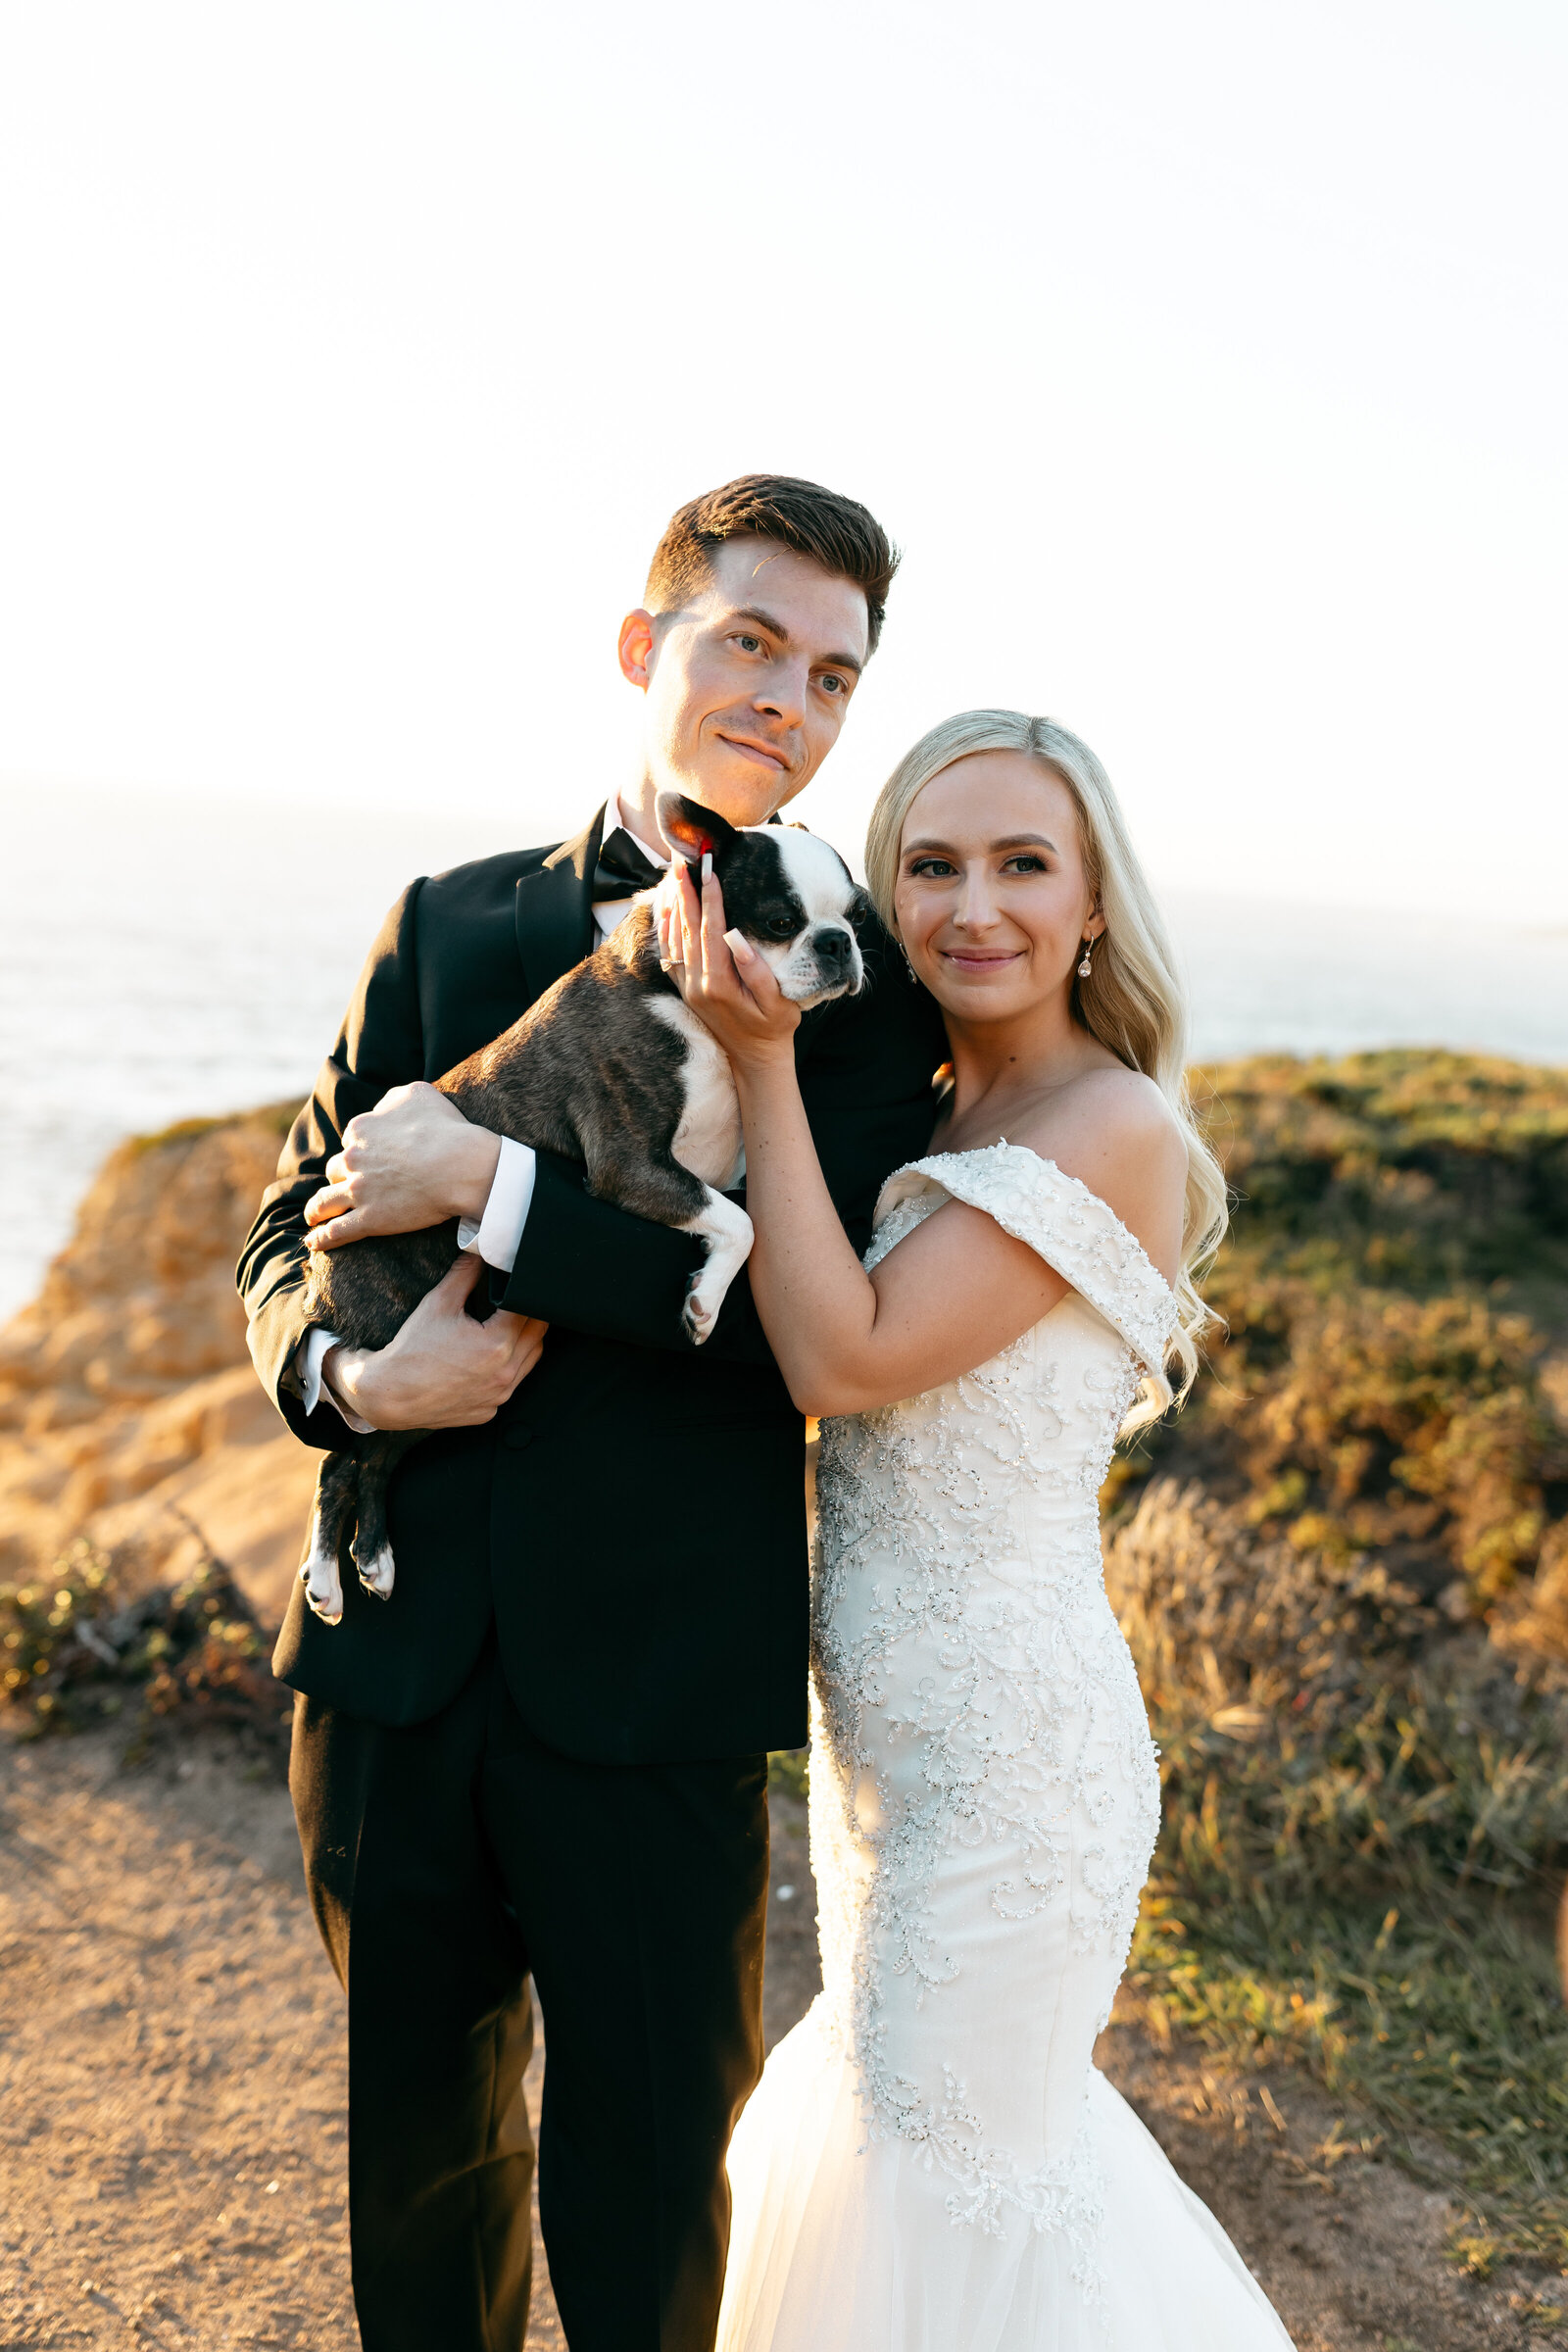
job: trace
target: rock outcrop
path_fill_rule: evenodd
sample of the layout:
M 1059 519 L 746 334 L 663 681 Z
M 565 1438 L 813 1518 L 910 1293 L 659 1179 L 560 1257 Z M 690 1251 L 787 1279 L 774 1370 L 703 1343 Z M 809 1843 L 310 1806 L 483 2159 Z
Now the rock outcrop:
M 151 1584 L 190 1574 L 208 1546 L 229 1566 L 264 1619 L 280 1617 L 298 1555 L 316 1459 L 285 1431 L 251 1370 L 232 1266 L 262 1191 L 270 1180 L 291 1107 L 183 1125 L 122 1145 L 107 1160 L 82 1202 L 73 1238 L 49 1268 L 37 1298 L 0 1331 L 0 1579 L 42 1571 L 78 1536 L 109 1553 L 121 1577 Z

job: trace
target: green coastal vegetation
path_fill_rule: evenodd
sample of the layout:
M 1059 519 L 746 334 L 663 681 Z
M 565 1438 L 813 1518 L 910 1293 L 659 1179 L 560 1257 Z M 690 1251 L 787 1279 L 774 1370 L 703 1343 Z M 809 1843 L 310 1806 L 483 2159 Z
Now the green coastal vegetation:
M 1254 1058 L 1200 1073 L 1199 1090 L 1235 1197 L 1233 1229 L 1205 1286 L 1224 1322 L 1192 1403 L 1120 1456 L 1104 1491 L 1108 1585 L 1134 1649 L 1162 1757 L 1165 1824 L 1135 1941 L 1131 1984 L 1155 2034 L 1175 2027 L 1242 2065 L 1289 2062 L 1314 2072 L 1353 2119 L 1321 2160 L 1373 2140 L 1462 2205 L 1452 2252 L 1478 2273 L 1519 2255 L 1568 2270 L 1568 2025 L 1553 1936 L 1568 1855 L 1568 1074 L 1442 1053 L 1391 1052 L 1333 1060 Z M 220 1562 L 210 1559 L 178 1590 L 143 1592 L 82 1544 L 46 1576 L 0 1589 L 0 1693 L 30 1732 L 121 1718 L 134 1753 L 188 1727 L 220 1723 L 279 1768 L 287 1719 L 267 1668 L 268 1638 Z M 774 1783 L 800 1792 L 803 1759 L 779 1757 Z
M 1387 1052 L 1334 1060 L 1253 1059 L 1201 1073 L 1201 1094 L 1235 1198 L 1233 1229 L 1205 1288 L 1227 1324 L 1191 1406 L 1128 1450 L 1107 1484 L 1108 1584 L 1134 1648 L 1163 1757 L 1165 1825 L 1135 1945 L 1132 1978 L 1155 2024 L 1177 2024 L 1236 2059 L 1304 2063 L 1364 2117 L 1389 2150 L 1466 2204 L 1453 2253 L 1480 2273 L 1507 2254 L 1568 2266 L 1568 2019 L 1553 1942 L 1568 1826 L 1568 1074 L 1442 1053 Z

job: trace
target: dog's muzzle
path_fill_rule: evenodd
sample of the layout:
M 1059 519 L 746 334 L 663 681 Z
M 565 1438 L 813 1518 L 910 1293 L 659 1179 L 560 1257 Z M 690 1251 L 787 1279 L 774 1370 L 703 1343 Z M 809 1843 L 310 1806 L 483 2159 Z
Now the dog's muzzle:
M 852 932 L 839 925 L 823 925 L 810 935 L 808 944 L 816 961 L 822 985 L 825 989 L 838 989 L 856 976 L 856 943 Z

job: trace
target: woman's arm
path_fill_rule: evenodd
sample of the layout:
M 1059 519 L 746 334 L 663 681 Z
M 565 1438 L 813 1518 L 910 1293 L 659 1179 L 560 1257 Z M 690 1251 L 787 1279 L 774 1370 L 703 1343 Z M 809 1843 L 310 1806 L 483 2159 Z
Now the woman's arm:
M 858 1249 L 869 1241 L 876 1191 L 889 1169 L 926 1150 L 932 1122 L 931 1074 L 947 1050 L 933 1001 L 886 970 L 895 953 L 873 918 L 860 931 L 867 971 L 880 984 L 811 1013 L 795 1040 L 801 1096 L 837 1218 Z M 692 1237 L 645 1221 L 587 1193 L 580 1164 L 539 1152 L 534 1193 L 513 1274 L 491 1289 L 510 1307 L 582 1333 L 686 1352 L 693 1347 L 681 1324 L 685 1292 L 703 1254 Z M 744 1268 L 730 1289 L 704 1348 L 705 1357 L 771 1368 L 774 1361 Z
M 720 1039 L 735 1072 L 746 1140 L 748 1206 L 758 1232 L 750 1263 L 753 1296 L 792 1396 L 802 1411 L 823 1416 L 865 1410 L 935 1388 L 989 1360 L 1052 1310 L 1071 1286 L 1027 1244 L 1008 1234 L 985 1211 L 952 1200 L 933 1213 L 867 1277 L 844 1234 L 823 1182 L 795 1076 L 792 1043 L 799 1011 L 782 997 L 767 965 L 737 933 L 723 933 L 722 896 L 714 880 L 706 885 L 699 918 L 696 895 L 682 879 L 677 954 L 686 1000 Z M 1134 1072 L 1107 1069 L 1062 1092 L 1072 1100 L 1022 1123 L 1013 1138 L 1089 1184 L 1167 1269 L 1178 1249 L 1185 1147 L 1154 1088 Z
M 954 1201 L 937 1210 L 868 1277 L 858 1262 L 825 1190 L 790 1064 L 760 1060 L 737 1063 L 736 1074 L 746 1139 L 749 1209 L 758 1233 L 750 1262 L 754 1298 L 794 1401 L 802 1411 L 820 1416 L 859 1411 L 921 1393 L 986 1361 L 1041 1319 L 1069 1287 L 1036 1252 L 978 1209 Z
M 695 893 L 683 882 L 683 994 L 729 1052 L 739 1094 L 747 1151 L 747 1201 L 758 1232 L 749 1265 L 754 1298 L 792 1396 L 802 1411 L 821 1415 L 858 1411 L 919 1393 L 984 1361 L 1036 1323 L 1069 1287 L 1025 1244 L 1008 1235 L 984 1213 L 954 1201 L 938 1211 L 869 1278 L 844 1233 L 822 1176 L 797 1083 L 792 1043 L 800 1012 L 779 992 L 766 965 L 736 933 L 725 938 L 719 885 L 709 881 L 699 920 Z

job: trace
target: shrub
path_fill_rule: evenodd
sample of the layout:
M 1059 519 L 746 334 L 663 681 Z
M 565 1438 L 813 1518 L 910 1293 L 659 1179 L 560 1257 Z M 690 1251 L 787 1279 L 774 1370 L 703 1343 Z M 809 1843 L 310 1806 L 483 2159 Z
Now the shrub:
M 1456 2157 L 1472 2217 L 1497 2249 L 1568 2262 L 1568 2030 L 1541 1903 L 1568 1837 L 1568 1695 L 1520 1682 L 1510 1662 L 1475 1627 L 1456 1628 L 1375 1557 L 1260 1536 L 1245 1509 L 1161 1479 L 1107 1546 L 1107 1586 L 1135 1654 L 1161 1758 L 1164 1803 L 1159 1846 L 1133 1951 L 1133 1981 L 1165 2016 L 1241 2059 L 1296 2058 L 1378 2112 L 1406 2159 L 1422 2169 L 1411 2134 L 1436 2133 Z
M 106 1557 L 79 1539 L 46 1576 L 0 1588 L 0 1698 L 24 1714 L 26 1737 L 81 1728 L 120 1714 L 130 1699 L 138 1704 L 137 1745 L 157 1724 L 226 1726 L 280 1757 L 286 1746 L 291 1697 L 270 1676 L 267 1639 L 245 1595 L 223 1564 L 209 1552 L 196 1574 L 181 1584 L 128 1596 L 120 1589 Z
M 1226 1499 L 1245 1500 L 1257 1526 L 1303 1548 L 1373 1552 L 1429 1600 L 1445 1593 L 1480 1618 L 1541 1564 L 1543 1546 L 1568 1507 L 1568 1438 L 1542 1381 L 1551 1334 L 1568 1330 L 1568 1076 L 1446 1054 L 1392 1053 L 1306 1063 L 1267 1058 L 1205 1074 L 1211 1123 L 1237 1197 L 1232 1233 L 1206 1288 L 1230 1330 L 1189 1410 L 1144 1443 L 1120 1470 L 1113 1499 L 1125 1511 L 1152 1471 L 1196 1472 Z
M 1304 1062 L 1274 1056 L 1215 1070 L 1200 1083 L 1236 1198 L 1232 1232 L 1207 1288 L 1230 1329 L 1191 1405 L 1117 1463 L 1107 1493 L 1107 1582 L 1135 1650 L 1162 1757 L 1165 1820 L 1134 1950 L 1134 1977 L 1156 2009 L 1240 2057 L 1295 2056 L 1377 2111 L 1408 2163 L 1441 2141 L 1472 2204 L 1466 2246 L 1568 2258 L 1568 2027 L 1551 1947 L 1550 1916 L 1568 1844 L 1568 1435 L 1549 1387 L 1551 1348 L 1568 1335 L 1568 1075 L 1455 1054 L 1397 1052 Z

